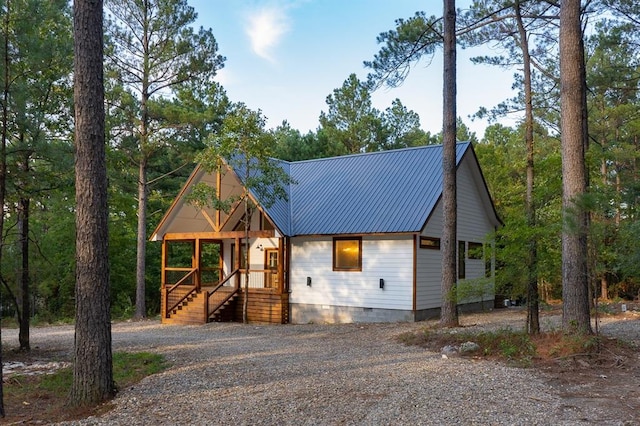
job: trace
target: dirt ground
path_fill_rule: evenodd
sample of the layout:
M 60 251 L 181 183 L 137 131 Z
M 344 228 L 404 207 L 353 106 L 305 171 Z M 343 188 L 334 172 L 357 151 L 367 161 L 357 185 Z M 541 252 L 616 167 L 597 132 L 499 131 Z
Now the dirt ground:
M 587 405 L 612 408 L 620 412 L 621 419 L 637 418 L 637 422 L 620 424 L 640 424 L 640 303 L 627 303 L 626 311 L 622 312 L 620 304 L 610 308 L 608 314 L 602 314 L 598 326 L 601 336 L 598 340 L 601 349 L 596 354 L 587 350 L 582 354 L 567 356 L 553 352 L 550 348 L 557 343 L 552 338 L 535 340 L 539 355 L 530 368 L 537 369 L 553 388 L 557 390 L 566 402 L 566 410 Z M 7 417 L 0 419 L 0 424 L 46 424 L 85 417 L 110 408 L 107 404 L 94 410 L 71 412 L 64 406 L 66 395 L 52 394 L 37 387 L 38 376 L 5 377 L 5 387 L 18 384 L 21 388 L 29 388 L 29 384 L 36 385 L 26 393 L 5 392 L 4 400 Z M 484 329 L 490 327 L 518 327 L 525 316 L 524 308 L 496 309 L 487 313 L 461 314 L 461 323 L 464 327 Z M 3 353 L 4 364 L 22 362 L 26 364 L 70 361 L 71 347 L 66 350 L 36 347 L 28 355 L 8 348 Z M 548 330 L 559 326 L 559 307 L 541 311 L 541 325 Z M 25 406 L 30 407 L 25 416 Z M 57 368 L 57 364 L 51 364 L 51 368 Z M 544 395 L 540 395 L 540 400 L 544 401 Z
M 536 368 L 543 372 L 552 386 L 557 389 L 566 401 L 566 407 L 569 411 L 574 406 L 582 406 L 586 405 L 607 407 L 616 409 L 620 414 L 621 419 L 636 418 L 635 423 L 620 423 L 624 424 L 640 424 L 640 304 L 631 304 L 631 309 L 621 313 L 618 305 L 615 313 L 602 316 L 602 331 L 601 347 L 597 354 L 586 354 L 569 357 L 550 357 L 537 363 Z

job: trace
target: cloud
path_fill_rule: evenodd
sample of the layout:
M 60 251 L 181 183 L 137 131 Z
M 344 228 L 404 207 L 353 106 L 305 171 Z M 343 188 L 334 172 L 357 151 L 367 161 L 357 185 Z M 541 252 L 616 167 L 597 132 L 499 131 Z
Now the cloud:
M 253 52 L 259 56 L 272 62 L 276 62 L 272 54 L 274 50 L 281 41 L 283 37 L 290 29 L 290 20 L 286 13 L 286 8 L 279 8 L 275 6 L 265 6 L 258 10 L 251 12 L 247 18 L 246 31 L 250 41 Z

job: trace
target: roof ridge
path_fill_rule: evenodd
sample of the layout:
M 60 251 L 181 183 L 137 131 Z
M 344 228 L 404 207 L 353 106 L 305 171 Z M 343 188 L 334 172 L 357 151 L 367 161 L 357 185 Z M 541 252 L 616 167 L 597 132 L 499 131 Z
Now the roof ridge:
M 325 157 L 313 159 L 294 161 L 288 163 L 292 165 L 311 162 L 329 161 L 331 160 L 342 159 L 375 155 L 384 154 L 395 153 L 403 151 L 409 151 L 414 150 L 427 149 L 442 148 L 442 144 L 436 144 L 432 145 L 424 145 L 413 147 L 408 147 L 388 150 L 368 152 L 347 154 L 329 157 Z M 464 141 L 455 143 L 457 144 L 470 143 L 467 141 Z

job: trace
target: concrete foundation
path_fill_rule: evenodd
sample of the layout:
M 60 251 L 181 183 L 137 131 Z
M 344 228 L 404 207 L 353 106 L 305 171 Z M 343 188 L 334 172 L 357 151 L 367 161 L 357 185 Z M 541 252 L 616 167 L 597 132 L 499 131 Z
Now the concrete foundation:
M 437 308 L 413 311 L 356 307 L 325 305 L 299 304 L 290 304 L 290 323 L 295 324 L 320 323 L 381 323 L 404 322 L 412 322 L 439 318 L 440 314 L 440 308 Z M 487 308 L 487 302 L 483 308 L 482 303 L 473 303 L 458 306 L 459 313 L 468 312 L 477 312 Z

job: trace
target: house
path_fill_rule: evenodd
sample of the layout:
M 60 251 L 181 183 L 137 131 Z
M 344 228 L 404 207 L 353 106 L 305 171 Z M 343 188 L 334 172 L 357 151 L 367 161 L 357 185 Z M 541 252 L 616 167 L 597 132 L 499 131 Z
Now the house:
M 287 188 L 288 196 L 267 207 L 253 196 L 257 209 L 251 217 L 246 265 L 242 204 L 238 203 L 228 212 L 207 208 L 199 208 L 185 199 L 196 183 L 203 182 L 215 188 L 220 199 L 240 194 L 244 187 L 234 170 L 208 174 L 201 166 L 196 168 L 152 235 L 150 240 L 162 242 L 162 322 L 201 323 L 218 320 L 242 320 L 243 297 L 247 296 L 248 321 L 277 323 L 418 321 L 438 314 L 441 302 L 442 146 L 424 146 L 404 149 L 295 162 L 277 162 L 293 181 Z M 493 245 L 486 239 L 500 223 L 471 143 L 463 142 L 456 146 L 457 190 L 458 285 L 467 287 L 462 304 L 493 302 Z

